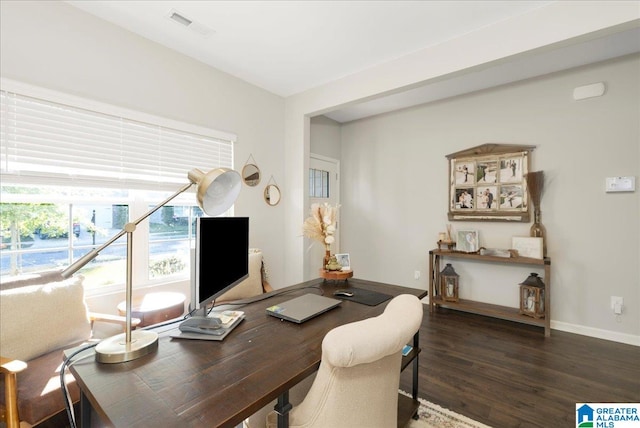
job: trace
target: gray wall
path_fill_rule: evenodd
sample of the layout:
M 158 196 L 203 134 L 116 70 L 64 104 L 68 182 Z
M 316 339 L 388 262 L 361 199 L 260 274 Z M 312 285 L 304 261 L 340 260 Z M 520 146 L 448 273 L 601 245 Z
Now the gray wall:
M 341 154 L 341 124 L 325 116 L 318 116 L 310 118 L 310 131 L 311 135 L 310 144 L 310 152 L 314 154 L 340 160 Z
M 447 230 L 447 154 L 489 142 L 535 145 L 531 168 L 546 171 L 546 188 L 542 200 L 542 218 L 548 234 L 548 249 L 552 262 L 552 327 L 639 344 L 640 335 L 639 228 L 639 193 L 610 194 L 604 192 L 605 177 L 631 175 L 638 177 L 640 160 L 640 56 L 599 64 L 354 122 L 342 126 L 341 249 L 351 254 L 352 265 L 358 277 L 426 289 L 428 285 L 428 251 L 435 247 L 439 232 Z M 453 261 L 461 277 L 461 297 L 517 307 L 518 283 L 525 279 L 531 268 L 507 268 Z M 510 248 L 511 236 L 527 236 L 530 224 L 453 222 L 454 229 L 478 229 L 483 247 Z M 572 100 L 573 87 L 604 81 L 608 89 L 603 97 L 579 101 Z M 616 318 L 609 307 L 611 295 L 625 297 L 625 312 Z M 414 280 L 414 270 L 421 270 L 422 278 Z

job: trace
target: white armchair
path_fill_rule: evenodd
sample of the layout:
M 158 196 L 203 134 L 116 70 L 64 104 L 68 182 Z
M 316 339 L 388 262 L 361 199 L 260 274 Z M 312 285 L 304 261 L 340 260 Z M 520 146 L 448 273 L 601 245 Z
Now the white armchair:
M 410 295 L 400 295 L 391 300 L 383 313 L 379 316 L 337 327 L 326 335 L 322 344 L 322 360 L 316 376 L 306 395 L 301 394 L 302 384 L 291 391 L 292 397 L 305 397 L 298 405 L 292 398 L 293 408 L 289 414 L 289 427 L 343 427 L 356 428 L 395 427 L 397 423 L 398 395 L 402 348 L 410 341 L 421 325 L 423 313 L 422 303 L 417 297 Z M 262 426 L 276 427 L 277 414 L 270 412 L 264 421 L 265 411 L 261 411 L 244 422 L 250 428 Z

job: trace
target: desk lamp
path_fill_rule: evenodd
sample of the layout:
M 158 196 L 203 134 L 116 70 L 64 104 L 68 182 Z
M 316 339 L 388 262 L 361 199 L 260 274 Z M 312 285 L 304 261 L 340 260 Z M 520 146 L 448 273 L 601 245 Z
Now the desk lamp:
M 220 168 L 205 173 L 198 169 L 189 170 L 188 177 L 190 182 L 182 187 L 174 194 L 153 208 L 135 221 L 127 223 L 120 232 L 99 247 L 92 250 L 61 272 L 62 278 L 68 278 L 92 260 L 97 257 L 99 253 L 125 234 L 127 235 L 126 296 L 126 323 L 125 332 L 103 340 L 96 347 L 96 361 L 103 363 L 116 363 L 130 361 L 148 354 L 156 350 L 158 345 L 158 334 L 152 331 L 142 330 L 131 331 L 132 297 L 132 237 L 137 225 L 180 194 L 187 190 L 193 185 L 197 186 L 196 196 L 198 204 L 207 215 L 214 216 L 220 215 L 231 207 L 235 201 L 241 189 L 241 175 L 232 169 Z

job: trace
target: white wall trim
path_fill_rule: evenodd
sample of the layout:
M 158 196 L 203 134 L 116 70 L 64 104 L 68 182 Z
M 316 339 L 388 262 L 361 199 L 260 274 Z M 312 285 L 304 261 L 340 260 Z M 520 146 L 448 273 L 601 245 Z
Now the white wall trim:
M 601 339 L 627 344 L 636 346 L 640 346 L 640 336 L 633 335 L 595 328 L 578 325 L 552 320 L 551 323 L 551 328 L 557 330 L 591 337 Z
M 310 153 L 310 158 L 313 158 L 329 162 L 333 162 L 334 163 L 339 164 L 339 160 L 331 157 L 326 156 L 319 154 L 314 153 Z
M 640 336 L 636 336 L 629 334 L 600 329 L 551 320 L 551 329 L 590 337 L 600 339 L 612 341 L 635 346 L 640 346 Z M 425 305 L 425 313 L 429 313 L 429 297 L 427 296 L 420 301 Z M 553 337 L 553 332 L 551 334 Z

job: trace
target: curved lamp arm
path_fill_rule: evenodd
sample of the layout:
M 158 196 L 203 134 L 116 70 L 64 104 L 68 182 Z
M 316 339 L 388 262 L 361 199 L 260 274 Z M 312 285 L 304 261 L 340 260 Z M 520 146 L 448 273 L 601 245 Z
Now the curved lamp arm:
M 124 339 L 119 335 L 106 339 L 96 346 L 96 361 L 107 363 L 116 363 L 134 360 L 157 349 L 158 336 L 156 332 L 138 330 L 134 341 L 131 329 L 132 317 L 132 277 L 133 241 L 132 237 L 137 225 L 180 194 L 187 190 L 193 185 L 197 185 L 197 202 L 206 214 L 213 216 L 221 214 L 233 205 L 241 189 L 241 175 L 232 169 L 220 168 L 206 173 L 194 168 L 188 173 L 189 183 L 184 185 L 175 193 L 135 220 L 126 224 L 122 230 L 99 247 L 92 250 L 65 269 L 61 273 L 62 278 L 68 278 L 92 260 L 96 258 L 100 252 L 125 234 L 127 235 L 126 295 L 126 321 Z
M 197 188 L 197 203 L 207 215 L 214 216 L 219 215 L 230 208 L 236 200 L 241 188 L 241 177 L 236 171 L 225 168 L 219 168 L 206 173 L 194 167 L 188 174 L 190 182 L 146 213 L 132 222 L 126 224 L 120 232 L 98 247 L 90 251 L 61 272 L 62 278 L 68 278 L 98 256 L 100 252 L 127 233 L 135 231 L 136 226 L 172 200 L 195 184 Z
M 189 189 L 194 183 L 188 183 L 171 196 L 156 206 L 139 218 L 126 224 L 122 230 L 98 247 L 93 249 L 76 261 L 62 271 L 61 274 L 63 278 L 68 278 L 71 276 L 100 254 L 100 252 L 109 246 L 128 232 L 133 232 L 138 224 L 158 210 L 180 194 Z

